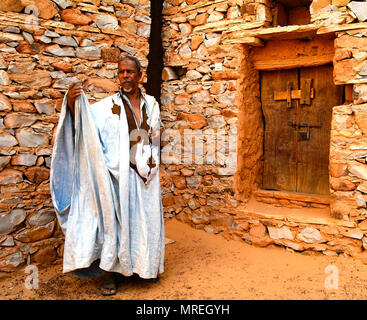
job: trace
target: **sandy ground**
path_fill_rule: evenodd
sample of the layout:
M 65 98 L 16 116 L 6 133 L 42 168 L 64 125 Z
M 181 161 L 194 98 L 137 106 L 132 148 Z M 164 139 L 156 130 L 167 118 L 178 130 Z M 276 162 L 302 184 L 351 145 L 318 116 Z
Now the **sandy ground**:
M 360 299 L 365 300 L 367 296 L 367 266 L 358 260 L 342 256 L 332 257 L 321 255 L 307 255 L 288 251 L 279 247 L 258 248 L 238 241 L 228 241 L 219 235 L 211 235 L 202 230 L 196 230 L 176 220 L 169 220 L 166 225 L 166 237 L 175 241 L 166 246 L 165 271 L 158 282 L 132 277 L 120 279 L 119 292 L 113 297 L 102 297 L 99 292 L 100 279 L 75 279 L 61 274 L 62 267 L 60 263 L 48 267 L 39 268 L 39 288 L 30 290 L 25 287 L 27 274 L 23 270 L 9 278 L 0 280 L 0 299 L 5 300 L 66 300 L 73 299 L 100 300 L 104 299 L 133 300 L 187 300 L 191 299 L 206 300 L 257 300 L 262 299 L 313 300 L 336 299 L 349 300 Z

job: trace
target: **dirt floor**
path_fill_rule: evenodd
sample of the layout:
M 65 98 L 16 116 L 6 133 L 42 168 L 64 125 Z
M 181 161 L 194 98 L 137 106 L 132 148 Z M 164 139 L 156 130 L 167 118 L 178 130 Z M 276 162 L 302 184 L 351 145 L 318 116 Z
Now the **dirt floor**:
M 222 236 L 209 234 L 202 230 L 197 230 L 176 220 L 169 220 L 166 225 L 166 237 L 175 241 L 166 245 L 165 271 L 158 282 L 132 277 L 120 279 L 119 292 L 113 297 L 102 297 L 99 292 L 100 279 L 79 279 L 68 277 L 62 274 L 62 267 L 60 263 L 44 268 L 39 268 L 39 288 L 30 290 L 25 287 L 27 274 L 23 270 L 9 278 L 0 280 L 0 299 L 31 300 L 107 299 L 136 300 L 191 300 L 195 299 L 202 300 L 256 300 L 261 299 L 314 300 L 335 299 L 350 300 L 354 299 L 365 300 L 367 296 L 367 266 L 360 261 L 341 255 L 334 257 L 319 255 L 307 255 L 288 251 L 279 247 L 258 248 L 238 241 L 227 241 Z

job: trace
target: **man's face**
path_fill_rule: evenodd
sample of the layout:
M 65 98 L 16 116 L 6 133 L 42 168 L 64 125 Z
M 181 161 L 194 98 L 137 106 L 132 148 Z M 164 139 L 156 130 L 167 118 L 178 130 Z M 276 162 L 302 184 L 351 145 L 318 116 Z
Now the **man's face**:
M 126 93 L 131 93 L 138 89 L 139 82 L 141 77 L 141 73 L 139 73 L 136 67 L 135 61 L 131 60 L 124 60 L 119 63 L 118 72 L 118 76 L 122 90 Z

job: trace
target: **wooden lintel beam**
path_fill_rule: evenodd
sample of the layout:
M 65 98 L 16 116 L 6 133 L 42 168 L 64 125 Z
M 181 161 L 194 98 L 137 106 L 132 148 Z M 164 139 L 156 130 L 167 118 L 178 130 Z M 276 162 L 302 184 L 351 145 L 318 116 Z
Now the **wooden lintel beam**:
M 307 25 L 299 26 L 273 27 L 275 28 L 264 28 L 253 30 L 241 31 L 230 33 L 228 37 L 236 39 L 244 37 L 258 37 L 262 39 L 274 39 L 281 38 L 282 36 L 302 34 L 312 33 L 316 34 L 316 30 L 318 29 L 318 26 L 311 24 Z
M 269 70 L 287 69 L 291 69 L 305 67 L 314 67 L 323 65 L 328 64 L 333 62 L 334 54 L 329 54 L 331 55 L 318 56 L 317 59 L 313 59 L 308 56 L 291 59 L 278 59 L 260 60 L 254 61 L 254 65 L 255 69 L 264 71 Z
M 331 63 L 333 63 L 335 53 L 334 44 L 334 40 L 318 39 L 306 42 L 297 40 L 283 41 L 268 41 L 264 47 L 254 47 L 254 52 L 253 59 L 254 67 L 258 70 L 265 70 L 288 69 L 303 67 L 314 67 Z

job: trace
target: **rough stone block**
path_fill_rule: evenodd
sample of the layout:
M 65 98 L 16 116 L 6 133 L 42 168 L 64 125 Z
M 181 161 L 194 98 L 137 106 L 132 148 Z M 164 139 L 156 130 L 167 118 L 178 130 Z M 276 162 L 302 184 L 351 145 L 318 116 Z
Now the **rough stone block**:
M 109 62 L 116 63 L 119 61 L 120 51 L 118 48 L 102 48 L 101 51 L 101 57 L 104 62 Z
M 313 0 L 310 7 L 310 11 L 311 15 L 316 15 L 329 10 L 331 4 L 331 0 Z
M 61 19 L 66 22 L 77 25 L 89 25 L 93 20 L 92 18 L 86 15 L 81 13 L 80 10 L 74 9 L 66 9 L 62 11 L 61 15 Z
M 263 224 L 259 223 L 251 226 L 250 229 L 249 233 L 251 237 L 254 237 L 261 238 L 265 237 L 267 233 L 267 229 L 266 228 Z
M 0 132 L 0 147 L 12 147 L 18 144 L 18 142 L 16 138 L 12 135 L 9 133 L 5 131 L 1 131 L 3 132 Z
M 22 172 L 12 169 L 4 169 L 4 170 L 0 172 L 0 185 L 15 184 L 23 181 L 23 177 Z
M 10 233 L 14 231 L 16 227 L 22 223 L 25 220 L 26 216 L 26 211 L 22 209 L 16 209 L 5 215 L 0 215 L 0 236 L 9 234 Z
M 54 248 L 50 247 L 45 247 L 47 248 L 42 248 L 37 251 L 32 257 L 32 259 L 35 263 L 36 262 L 44 264 L 48 264 L 56 260 L 57 256 L 57 252 Z
M 28 179 L 30 181 L 38 184 L 48 179 L 50 174 L 50 170 L 48 168 L 42 167 L 30 167 L 25 173 L 25 175 Z
M 101 48 L 95 46 L 92 46 L 88 47 L 78 47 L 76 50 L 76 55 L 78 58 L 90 60 L 99 60 L 101 57 Z
M 13 253 L 0 260 L 0 270 L 6 272 L 12 272 L 16 270 L 25 263 L 25 259 L 23 253 L 19 251 L 14 253 Z
M 90 92 L 108 92 L 110 93 L 115 92 L 119 90 L 119 85 L 111 80 L 98 78 L 91 78 L 86 81 L 86 82 L 84 86 L 85 89 Z
M 351 1 L 349 0 L 332 0 L 332 5 L 334 5 L 338 7 L 343 6 L 349 5 L 347 4 Z
M 6 115 L 4 119 L 4 123 L 5 127 L 10 129 L 28 127 L 35 123 L 37 120 L 36 116 L 34 114 L 20 113 L 11 113 Z
M 12 105 L 10 101 L 5 95 L 0 93 L 0 111 L 3 111 L 8 112 L 12 110 Z
M 367 2 L 351 1 L 348 5 L 348 6 L 353 12 L 357 17 L 359 21 L 366 21 L 367 19 Z
M 312 227 L 306 227 L 297 235 L 297 239 L 298 239 L 307 243 L 318 243 L 325 242 L 319 230 L 316 229 Z
M 284 226 L 280 228 L 278 227 L 273 227 L 269 226 L 267 227 L 269 234 L 270 238 L 275 239 L 283 239 L 294 240 L 294 236 L 290 229 L 288 227 Z
M 49 136 L 45 133 L 39 132 L 34 131 L 32 128 L 22 128 L 24 129 L 20 129 L 16 134 L 16 137 L 18 141 L 20 146 L 25 147 L 36 147 L 48 145 L 49 140 Z
M 22 231 L 15 236 L 15 239 L 22 242 L 29 243 L 46 239 L 50 237 L 53 234 L 55 226 L 55 222 L 54 221 L 44 226 L 34 227 L 35 228 L 26 229 Z
M 58 12 L 58 8 L 56 4 L 50 0 L 35 0 L 35 4 L 38 9 L 38 15 L 40 18 L 47 19 L 52 19 Z

